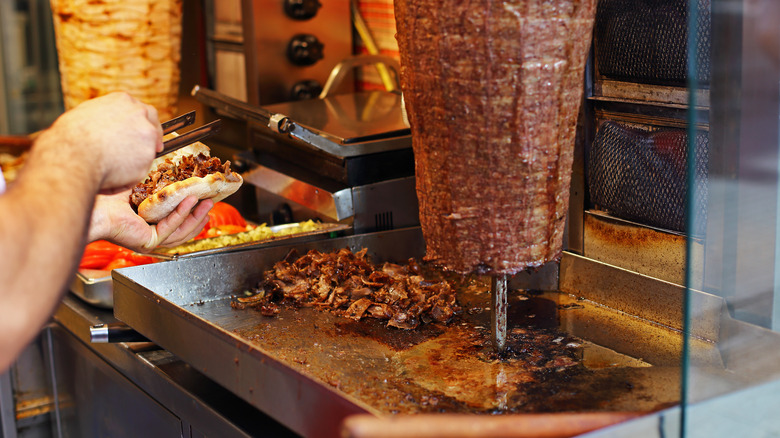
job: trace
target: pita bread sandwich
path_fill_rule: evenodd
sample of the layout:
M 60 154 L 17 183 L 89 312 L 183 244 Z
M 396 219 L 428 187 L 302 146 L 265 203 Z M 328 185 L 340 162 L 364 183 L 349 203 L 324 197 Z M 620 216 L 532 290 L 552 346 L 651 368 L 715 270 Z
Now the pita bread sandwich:
M 215 203 L 236 192 L 243 182 L 242 176 L 230 169 L 230 161 L 222 163 L 219 158 L 210 156 L 210 149 L 203 143 L 197 142 L 154 160 L 147 178 L 133 188 L 130 197 L 131 205 L 143 219 L 150 223 L 156 223 L 168 216 L 179 204 L 183 199 L 190 195 L 195 195 L 199 200 L 212 199 Z

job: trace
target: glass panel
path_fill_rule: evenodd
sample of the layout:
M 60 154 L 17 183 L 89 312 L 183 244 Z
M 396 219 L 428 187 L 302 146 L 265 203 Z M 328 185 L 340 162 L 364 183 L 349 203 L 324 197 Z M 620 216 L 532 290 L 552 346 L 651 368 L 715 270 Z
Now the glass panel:
M 683 436 L 775 436 L 780 430 L 780 304 L 778 273 L 779 200 L 778 179 L 778 120 L 780 113 L 780 4 L 775 0 L 713 0 L 704 2 L 711 12 L 711 43 L 712 75 L 709 87 L 709 127 L 711 140 L 708 157 L 692 153 L 696 145 L 689 141 L 688 204 L 688 230 L 705 230 L 701 240 L 689 235 L 687 265 L 686 333 L 691 333 L 714 320 L 718 325 L 718 336 L 710 341 L 717 345 L 717 357 L 703 358 L 692 354 L 693 337 L 687 337 L 683 379 Z M 689 71 L 695 71 L 702 52 L 710 47 L 698 30 L 702 11 L 693 0 L 689 8 Z M 697 98 L 705 87 L 695 75 L 689 74 L 690 108 L 701 108 Z M 722 298 L 722 308 L 705 310 L 696 304 L 704 292 Z M 689 110 L 689 132 L 701 123 L 702 110 Z M 708 170 L 704 178 L 694 170 L 703 164 Z M 705 208 L 696 208 L 696 199 L 705 199 Z M 697 242 L 703 247 L 703 251 L 696 251 Z
M 0 2 L 0 134 L 26 135 L 47 127 L 63 110 L 52 21 L 49 0 L 17 0 Z

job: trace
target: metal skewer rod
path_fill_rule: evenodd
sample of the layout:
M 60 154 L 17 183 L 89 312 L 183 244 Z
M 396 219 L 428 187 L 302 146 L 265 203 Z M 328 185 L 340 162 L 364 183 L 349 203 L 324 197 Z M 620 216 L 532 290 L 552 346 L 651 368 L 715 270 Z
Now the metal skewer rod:
M 505 275 L 492 276 L 491 285 L 491 330 L 492 340 L 495 350 L 500 353 L 504 351 L 506 347 L 507 315 L 508 303 L 508 277 Z

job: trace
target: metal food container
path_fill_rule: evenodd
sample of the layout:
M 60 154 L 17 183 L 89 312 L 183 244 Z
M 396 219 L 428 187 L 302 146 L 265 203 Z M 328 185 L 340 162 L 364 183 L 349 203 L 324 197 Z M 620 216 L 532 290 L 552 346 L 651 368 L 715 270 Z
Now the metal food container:
M 90 270 L 79 270 L 75 275 L 70 287 L 71 292 L 84 301 L 97 307 L 109 309 L 113 307 L 113 285 L 110 271 Z
M 320 228 L 315 230 L 284 235 L 273 236 L 266 239 L 194 251 L 177 254 L 170 254 L 163 252 L 154 252 L 149 255 L 165 260 L 194 257 L 265 247 L 280 244 L 290 244 L 303 242 L 336 236 L 350 229 L 349 225 L 333 223 L 322 223 Z M 300 225 L 297 223 L 276 225 L 268 227 L 272 233 L 278 233 Z

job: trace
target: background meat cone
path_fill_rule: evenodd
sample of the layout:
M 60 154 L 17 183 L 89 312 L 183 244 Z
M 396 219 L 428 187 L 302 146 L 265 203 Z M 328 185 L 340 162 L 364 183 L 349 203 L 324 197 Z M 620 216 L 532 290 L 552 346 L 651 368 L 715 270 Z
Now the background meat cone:
M 157 108 L 161 120 L 170 119 L 176 114 L 180 75 L 179 65 L 180 57 L 182 6 L 181 0 L 105 0 L 101 1 L 77 0 L 51 0 L 63 93 L 66 110 L 83 101 L 115 91 L 127 91 L 140 100 Z
M 395 0 L 397 36 L 401 58 L 401 81 L 413 138 L 421 224 L 427 247 L 426 258 L 458 272 L 485 272 L 509 275 L 560 257 L 569 192 L 577 118 L 583 91 L 583 74 L 590 45 L 596 0 Z

